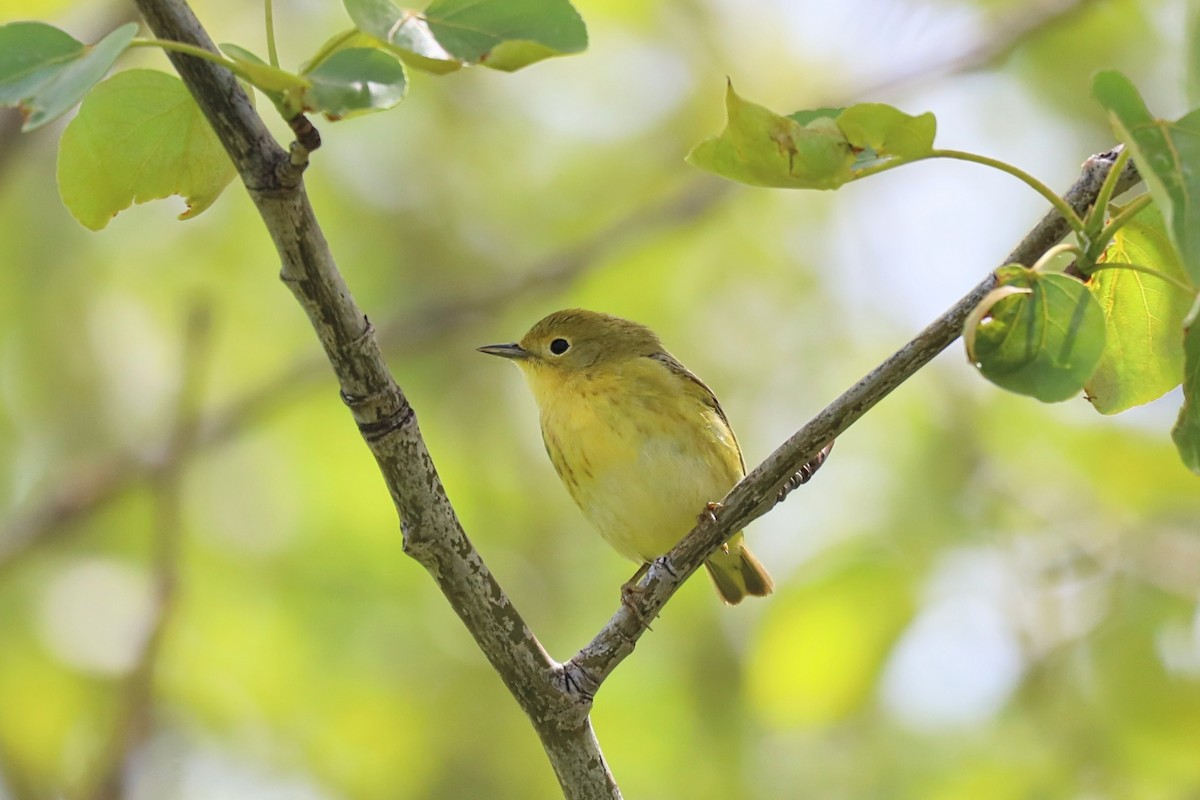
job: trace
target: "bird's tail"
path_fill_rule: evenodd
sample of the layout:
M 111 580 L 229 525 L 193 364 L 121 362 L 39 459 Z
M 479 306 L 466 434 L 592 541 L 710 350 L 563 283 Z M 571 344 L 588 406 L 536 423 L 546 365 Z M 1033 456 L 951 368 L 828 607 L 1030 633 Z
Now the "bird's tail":
M 773 580 L 762 565 L 743 542 L 743 535 L 739 532 L 727 544 L 727 551 L 718 551 L 704 563 L 724 603 L 736 606 L 746 595 L 765 596 L 771 593 L 774 587 Z

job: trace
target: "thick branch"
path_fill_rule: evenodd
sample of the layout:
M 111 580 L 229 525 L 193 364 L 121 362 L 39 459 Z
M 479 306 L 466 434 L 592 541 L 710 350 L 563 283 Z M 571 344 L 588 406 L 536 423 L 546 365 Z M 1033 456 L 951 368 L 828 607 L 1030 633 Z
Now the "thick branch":
M 562 670 L 562 685 L 591 699 L 604 680 L 633 649 L 637 641 L 681 584 L 733 533 L 769 511 L 779 500 L 780 489 L 825 446 L 959 337 L 965 318 L 997 283 L 991 273 L 982 282 L 914 338 L 809 421 L 731 490 L 713 517 L 703 520 L 664 557 L 655 561 L 642 580 L 629 608 L 623 604 L 591 643 L 584 647 Z M 1031 264 L 1069 232 L 1069 227 L 1057 212 L 1049 212 L 1002 263 Z M 1084 163 L 1082 175 L 1063 198 L 1080 214 L 1094 203 L 1119 149 L 1094 156 Z M 1140 180 L 1130 161 L 1118 182 L 1118 193 L 1126 191 Z
M 340 384 L 343 397 L 380 468 L 401 520 L 405 550 L 429 571 L 503 681 L 532 720 L 568 798 L 611 798 L 620 796 L 596 741 L 579 698 L 556 691 L 548 677 L 557 667 L 523 621 L 466 536 L 447 497 L 418 428 L 413 409 L 388 372 L 372 328 L 343 281 L 303 189 L 301 171 L 271 137 L 234 77 L 220 66 L 172 52 L 170 58 L 228 152 L 275 243 L 282 262 L 281 276 L 306 312 Z M 156 35 L 213 50 L 212 43 L 183 0 L 135 0 Z

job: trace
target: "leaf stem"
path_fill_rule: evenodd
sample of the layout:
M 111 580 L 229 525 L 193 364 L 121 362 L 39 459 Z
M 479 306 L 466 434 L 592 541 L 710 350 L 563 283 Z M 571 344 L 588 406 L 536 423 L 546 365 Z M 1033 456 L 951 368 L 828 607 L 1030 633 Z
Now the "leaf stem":
M 1148 266 L 1121 262 L 1105 262 L 1096 265 L 1092 270 L 1092 274 L 1104 270 L 1118 270 L 1123 269 L 1154 276 L 1182 291 L 1189 297 L 1196 297 L 1198 293 L 1196 288 L 1167 274 Z
M 273 20 L 273 0 L 264 0 L 265 23 L 265 27 L 268 55 L 268 59 L 271 66 L 278 68 L 279 64 Z
M 1029 173 L 1003 161 L 965 151 L 941 149 L 933 149 L 923 158 L 945 158 L 965 161 L 988 166 L 1006 173 L 1021 180 L 1040 194 L 1059 212 L 1077 234 L 1085 234 L 1084 222 L 1067 203 L 1045 184 Z
M 1116 177 L 1124 167 L 1130 156 L 1128 149 L 1122 147 L 1113 167 L 1101 188 L 1095 204 L 1088 215 L 1090 223 L 1094 218 L 1096 222 L 1095 226 L 1089 225 L 1089 231 L 1093 230 L 1098 234 L 1098 238 L 1106 241 L 1116 230 L 1107 231 L 1108 235 L 1104 235 L 1106 231 L 1102 224 L 1107 207 L 1114 193 L 1116 182 Z
M 1054 246 L 1047 250 L 1037 261 L 1031 269 L 1036 272 L 1043 272 L 1046 266 L 1055 258 L 1064 253 L 1074 253 L 1077 259 L 1083 257 L 1083 252 L 1079 246 L 1070 242 L 1065 242 Z
M 130 42 L 130 47 L 156 47 L 164 50 L 182 53 L 214 63 L 224 67 L 242 79 L 252 84 L 254 83 L 251 77 L 235 62 L 203 48 L 177 41 L 160 39 L 145 39 L 137 38 Z
M 1152 196 L 1147 193 L 1135 198 L 1118 213 L 1112 217 L 1101 232 L 1100 239 L 1106 243 L 1114 236 L 1117 231 L 1125 225 L 1145 207 L 1153 202 Z

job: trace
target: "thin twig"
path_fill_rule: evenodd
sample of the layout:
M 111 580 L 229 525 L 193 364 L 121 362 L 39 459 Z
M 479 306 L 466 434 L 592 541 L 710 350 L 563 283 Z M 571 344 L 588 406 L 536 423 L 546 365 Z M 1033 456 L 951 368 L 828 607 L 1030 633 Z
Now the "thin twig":
M 734 532 L 766 513 L 779 501 L 780 490 L 830 442 L 959 337 L 965 318 L 996 285 L 995 274 L 991 274 L 934 322 L 811 419 L 730 491 L 714 514 L 704 518 L 679 544 L 647 570 L 629 604 L 623 603 L 596 637 L 564 666 L 558 682 L 567 691 L 573 691 L 590 700 L 618 664 L 633 651 L 637 641 L 647 629 L 646 621 L 654 619 L 677 589 Z M 1033 264 L 1069 231 L 1068 223 L 1054 210 L 1045 216 L 1002 263 Z M 1082 175 L 1063 198 L 1078 213 L 1083 214 L 1096 200 L 1106 175 L 1119 154 L 1120 148 L 1094 156 L 1085 162 Z M 1118 193 L 1128 190 L 1140 180 L 1130 161 L 1118 182 Z

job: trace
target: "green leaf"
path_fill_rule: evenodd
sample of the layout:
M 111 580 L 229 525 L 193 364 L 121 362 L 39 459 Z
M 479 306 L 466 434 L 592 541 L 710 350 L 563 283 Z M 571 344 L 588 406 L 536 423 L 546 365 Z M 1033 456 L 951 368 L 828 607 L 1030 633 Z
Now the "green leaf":
M 412 65 L 439 74 L 456 71 L 462 64 L 437 41 L 425 20 L 417 12 L 399 9 L 391 0 L 344 0 L 344 5 L 355 24 L 360 30 L 393 49 L 404 58 L 413 58 Z
M 436 0 L 423 12 L 402 10 L 389 0 L 344 0 L 345 7 L 359 29 L 394 47 L 411 65 L 435 72 L 451 71 L 463 64 L 479 64 L 503 71 L 512 71 L 547 58 L 582 51 L 587 47 L 587 28 L 568 0 Z
M 997 271 L 1001 289 L 1008 290 L 1005 294 L 993 293 L 976 310 L 977 319 L 988 313 L 991 317 L 963 330 L 969 358 L 990 381 L 1003 388 L 1047 402 L 1063 401 L 1078 393 L 1095 370 L 1103 352 L 1105 331 L 1104 315 L 1098 303 L 1082 282 L 1065 274 L 1043 274 L 1019 265 L 1009 265 Z
M 823 107 L 825 108 L 802 110 L 794 112 L 786 117 L 802 125 L 806 126 L 815 121 L 821 119 L 827 119 L 836 122 L 837 117 L 845 111 L 845 107 Z
M 936 129 L 936 121 L 932 112 L 913 117 L 893 107 L 877 103 L 864 103 L 847 108 L 838 118 L 838 124 L 852 146 L 859 149 L 869 149 L 880 155 L 890 155 L 902 160 L 909 160 L 925 156 L 932 150 Z
M 34 94 L 39 86 L 64 65 L 76 59 L 83 51 L 84 45 L 63 31 L 47 24 L 36 22 L 17 22 L 0 27 L 0 101 L 7 105 L 15 105 Z
M 305 76 L 312 82 L 312 88 L 305 94 L 305 108 L 323 112 L 330 120 L 393 107 L 403 99 L 407 87 L 404 67 L 394 56 L 376 49 L 352 48 L 337 51 Z
M 726 96 L 727 124 L 721 135 L 698 144 L 687 157 L 688 163 L 723 177 L 751 185 L 784 188 L 833 189 L 885 166 L 924 157 L 932 148 L 936 124 L 931 113 L 915 117 L 883 104 L 862 104 L 843 109 L 831 108 L 797 112 L 787 118 L 740 97 L 729 83 Z
M 253 53 L 235 44 L 220 44 L 220 50 L 240 66 L 244 77 L 257 88 L 273 98 L 281 97 L 288 92 L 303 91 L 311 85 L 305 78 L 269 64 Z
M 69 210 L 86 228 L 101 230 L 116 213 L 136 203 L 180 194 L 190 206 L 180 219 L 194 217 L 211 205 L 234 176 L 234 168 L 206 120 L 180 80 L 168 74 L 151 70 L 130 70 L 119 73 L 96 86 L 83 103 L 77 116 L 68 124 L 60 142 L 57 174 L 60 193 Z
M 1102 269 L 1094 273 L 1086 283 L 1103 310 L 1106 329 L 1104 353 L 1096 370 L 1085 386 L 1088 399 L 1100 414 L 1113 414 L 1155 399 L 1177 386 L 1183 378 L 1184 356 L 1180 331 L 1195 296 L 1156 276 L 1128 269 Z M 1151 268 L 1186 285 L 1188 278 L 1169 239 L 1160 212 L 1151 204 L 1118 231 L 1102 257 L 1106 265 L 1126 263 Z
M 1193 283 L 1200 285 L 1200 110 L 1196 110 L 1174 122 L 1158 119 L 1151 115 L 1133 84 L 1121 73 L 1109 70 L 1098 73 L 1093 81 L 1093 95 L 1108 112 L 1116 135 L 1129 147 L 1140 172 L 1166 221 L 1169 234 Z
M 460 70 L 465 64 L 453 59 L 439 59 L 420 54 L 400 47 L 389 47 L 390 51 L 396 54 L 405 65 L 434 75 L 445 75 Z
M 720 136 L 701 142 L 687 156 L 688 163 L 728 179 L 752 185 L 771 187 L 833 189 L 850 179 L 850 168 L 856 156 L 837 126 L 835 117 L 819 115 L 804 123 L 778 115 L 764 107 L 745 100 L 738 95 L 730 82 L 727 86 L 726 100 L 727 124 Z
M 72 107 L 102 78 L 135 36 L 138 27 L 136 23 L 129 23 L 116 29 L 94 46 L 86 46 L 59 29 L 38 22 L 19 22 L 0 26 L 0 105 L 18 106 L 25 118 L 22 130 L 30 131 L 56 119 Z
M 457 58 L 465 63 L 479 63 L 498 70 L 511 71 L 551 56 L 582 52 L 588 45 L 586 28 L 579 14 L 567 0 L 435 0 L 423 13 L 430 29 L 440 44 Z
M 1185 373 L 1183 381 L 1184 402 L 1172 432 L 1172 437 L 1184 463 L 1192 471 L 1200 475 L 1200 299 L 1198 299 L 1185 322 L 1184 348 L 1185 354 Z

